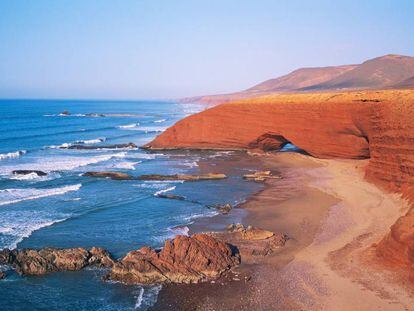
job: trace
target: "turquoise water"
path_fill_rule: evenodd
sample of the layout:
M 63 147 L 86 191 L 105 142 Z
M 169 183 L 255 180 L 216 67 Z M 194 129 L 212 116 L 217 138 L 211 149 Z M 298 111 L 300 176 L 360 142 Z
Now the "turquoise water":
M 58 101 L 2 100 L 0 104 L 0 248 L 81 247 L 101 246 L 111 252 L 115 258 L 123 257 L 127 252 L 145 245 L 160 247 L 165 240 L 177 234 L 187 234 L 187 226 L 201 217 L 211 217 L 217 213 L 205 205 L 224 203 L 238 203 L 260 187 L 256 184 L 243 181 L 240 177 L 247 169 L 254 169 L 255 163 L 250 160 L 249 165 L 238 168 L 227 164 L 245 155 L 228 152 L 159 152 L 153 153 L 138 149 L 96 150 L 72 150 L 58 148 L 76 143 L 91 145 L 126 143 L 131 142 L 142 145 L 185 116 L 201 110 L 202 106 L 167 102 L 144 101 L 128 102 L 100 101 Z M 92 268 L 81 271 L 57 273 L 44 276 L 22 277 L 9 270 L 7 279 L 0 281 L 0 310 L 145 310 L 156 301 L 158 287 L 125 286 L 121 284 L 100 281 L 104 270 Z M 101 170 L 119 171 L 135 175 L 151 173 L 165 174 L 211 172 L 218 168 L 230 176 L 227 180 L 198 182 L 194 183 L 122 181 L 81 177 L 82 172 Z M 49 174 L 43 178 L 34 175 L 14 176 L 10 172 L 17 169 L 32 169 L 45 171 Z M 161 190 L 187 197 L 189 201 L 181 201 L 158 198 L 154 195 Z M 88 113 L 108 114 L 106 117 L 91 117 Z M 68 109 L 72 115 L 66 117 L 59 113 Z

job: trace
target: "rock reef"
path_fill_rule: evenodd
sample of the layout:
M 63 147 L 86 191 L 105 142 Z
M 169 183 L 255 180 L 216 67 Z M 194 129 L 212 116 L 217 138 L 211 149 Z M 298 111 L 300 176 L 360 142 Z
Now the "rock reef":
M 107 178 L 115 180 L 133 180 L 134 178 L 133 176 L 125 173 L 117 172 L 101 171 L 103 172 L 97 171 L 99 172 L 94 172 L 90 171 L 92 172 L 87 172 L 81 175 L 87 177 L 103 178 Z
M 218 173 L 208 173 L 210 174 L 200 175 L 176 174 L 172 175 L 162 175 L 156 174 L 142 175 L 136 178 L 139 180 L 145 180 L 166 181 L 180 180 L 187 181 L 192 181 L 211 180 L 215 180 L 224 179 L 228 177 L 224 174 Z
M 114 263 L 114 262 L 109 253 L 105 249 L 94 247 L 89 250 L 81 248 L 58 249 L 54 248 L 34 249 L 30 249 L 14 250 L 4 249 L 0 251 L 0 264 L 12 266 L 20 275 L 41 275 L 52 272 L 65 271 L 69 270 L 71 271 L 80 270 L 87 266 L 111 267 Z

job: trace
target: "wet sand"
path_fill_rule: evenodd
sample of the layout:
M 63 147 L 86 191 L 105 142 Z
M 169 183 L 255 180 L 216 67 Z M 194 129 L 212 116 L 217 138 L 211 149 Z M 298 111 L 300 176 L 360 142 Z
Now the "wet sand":
M 285 246 L 272 254 L 258 259 L 256 264 L 243 264 L 220 280 L 214 282 L 190 285 L 165 285 L 153 310 L 408 310 L 414 303 L 414 296 L 409 287 L 397 283 L 393 275 L 377 263 L 371 245 L 381 239 L 399 216 L 407 210 L 408 204 L 397 196 L 386 193 L 363 179 L 363 168 L 367 162 L 359 160 L 321 160 L 294 153 L 280 153 L 275 155 L 257 156 L 258 166 L 279 172 L 283 179 L 266 181 L 266 187 L 239 207 L 246 211 L 243 223 L 278 232 L 286 233 L 290 239 Z M 194 232 L 206 231 L 209 227 L 207 222 L 214 223 L 214 229 L 226 226 L 226 218 L 218 216 L 195 224 L 190 230 Z M 378 278 L 384 281 L 378 284 Z

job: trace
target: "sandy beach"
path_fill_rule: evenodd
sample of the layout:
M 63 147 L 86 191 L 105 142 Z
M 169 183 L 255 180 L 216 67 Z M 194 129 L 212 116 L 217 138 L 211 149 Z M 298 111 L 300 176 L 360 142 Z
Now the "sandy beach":
M 367 160 L 322 160 L 296 153 L 279 153 L 256 157 L 263 168 L 278 172 L 284 178 L 276 180 L 268 180 L 264 189 L 239 206 L 247 212 L 242 223 L 278 232 L 286 233 L 290 239 L 286 245 L 271 255 L 259 258 L 254 262 L 244 263 L 224 278 L 215 282 L 192 285 L 165 285 L 153 310 L 169 309 L 174 310 L 408 310 L 414 303 L 414 294 L 402 271 L 389 271 L 376 260 L 372 245 L 383 237 L 397 218 L 407 211 L 408 203 L 395 194 L 389 194 L 364 180 L 363 168 L 367 165 Z M 202 231 L 206 224 L 193 226 L 192 231 Z M 220 222 L 224 229 L 225 222 L 212 218 L 211 222 Z

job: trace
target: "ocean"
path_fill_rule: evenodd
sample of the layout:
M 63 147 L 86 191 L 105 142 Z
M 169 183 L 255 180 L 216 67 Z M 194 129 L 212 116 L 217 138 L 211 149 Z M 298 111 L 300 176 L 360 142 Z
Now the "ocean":
M 106 249 L 116 258 L 120 258 L 130 251 L 144 246 L 161 247 L 165 240 L 179 234 L 188 234 L 189 227 L 194 221 L 217 215 L 216 211 L 207 206 L 226 203 L 237 204 L 262 187 L 258 184 L 244 181 L 240 176 L 247 171 L 254 171 L 255 161 L 245 159 L 243 153 L 220 151 L 187 151 L 149 152 L 138 148 L 78 150 L 64 148 L 74 144 L 94 146 L 132 142 L 140 147 L 180 119 L 203 109 L 202 105 L 157 101 L 76 101 L 34 100 L 0 100 L 0 249 L 57 247 L 61 248 L 98 246 Z M 160 286 L 130 286 L 100 280 L 106 271 L 96 268 L 88 268 L 81 271 L 56 273 L 40 276 L 21 276 L 10 270 L 6 279 L 0 281 L 0 310 L 146 310 L 155 303 Z M 227 180 L 192 182 L 170 182 L 120 181 L 80 176 L 87 171 L 114 171 L 128 173 L 135 176 L 143 174 L 164 174 L 214 172 L 215 168 L 229 175 Z M 12 175 L 12 170 L 39 170 L 46 172 L 47 176 L 27 175 Z M 156 197 L 162 191 L 183 196 L 188 200 L 172 200 Z M 243 214 L 240 210 L 231 213 L 232 221 L 241 221 Z M 230 165 L 237 158 L 247 160 L 248 164 L 238 167 Z M 0 266 L 0 271 L 8 268 Z

